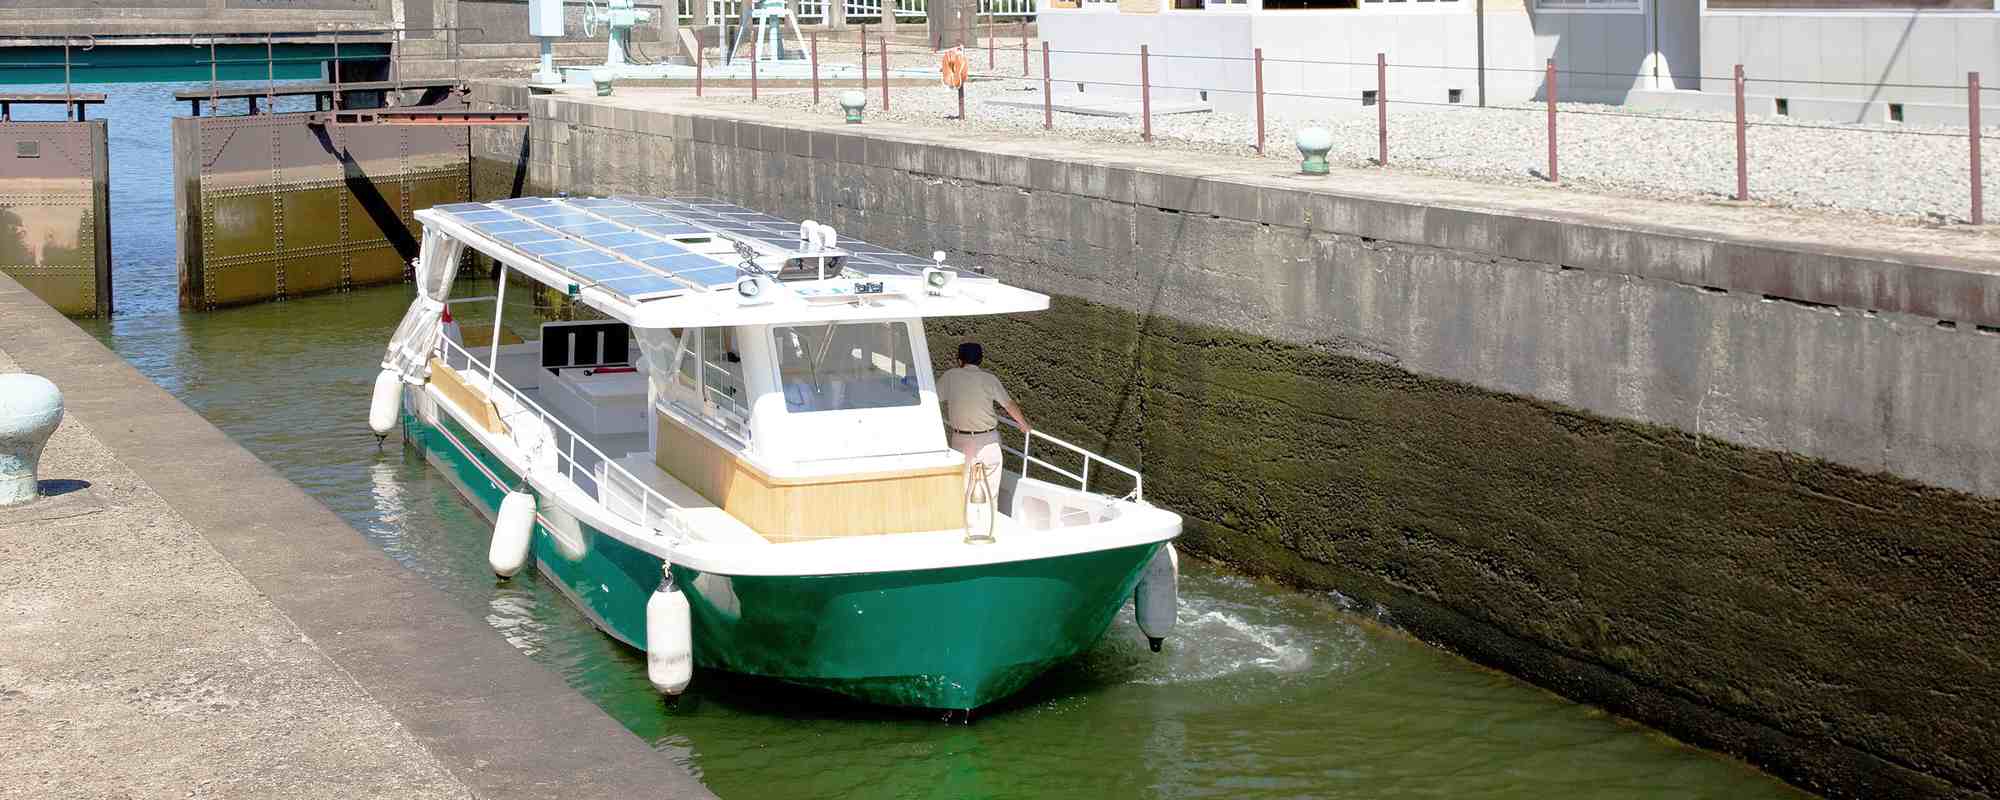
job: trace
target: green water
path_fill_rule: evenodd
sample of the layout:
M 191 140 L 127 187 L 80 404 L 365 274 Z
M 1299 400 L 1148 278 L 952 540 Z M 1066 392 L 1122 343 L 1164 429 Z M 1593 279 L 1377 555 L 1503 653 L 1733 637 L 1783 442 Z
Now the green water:
M 391 557 L 422 575 L 528 657 L 548 666 L 639 735 L 701 776 L 723 797 L 1242 797 L 1787 798 L 1796 792 L 1742 764 L 1696 750 L 1407 639 L 1337 596 L 1306 596 L 1188 561 L 1178 631 L 1161 656 L 1149 652 L 1126 612 L 1098 647 L 968 724 L 866 707 L 704 671 L 678 702 L 663 701 L 647 684 L 643 659 L 599 633 L 538 575 L 497 583 L 485 567 L 486 525 L 416 453 L 393 438 L 380 450 L 364 426 L 369 390 L 384 343 L 411 294 L 392 287 L 195 315 L 177 314 L 166 119 L 177 108 L 162 100 L 176 86 L 112 87 L 112 160 L 119 177 L 113 205 L 118 316 L 87 325 L 129 361 L 339 513 Z M 461 285 L 461 294 L 490 294 L 490 287 Z

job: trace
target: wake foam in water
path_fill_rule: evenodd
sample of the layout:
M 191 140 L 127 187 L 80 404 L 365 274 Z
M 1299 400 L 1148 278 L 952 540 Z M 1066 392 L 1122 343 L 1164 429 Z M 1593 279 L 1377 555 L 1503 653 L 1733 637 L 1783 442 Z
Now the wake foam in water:
M 1166 685 L 1208 681 L 1248 671 L 1293 674 L 1304 672 L 1314 665 L 1314 644 L 1295 629 L 1281 624 L 1259 624 L 1223 608 L 1202 608 L 1204 598 L 1184 598 L 1177 615 L 1175 631 L 1166 651 L 1164 669 L 1150 670 L 1134 682 L 1152 685 Z
M 1134 621 L 1129 603 L 1119 614 L 1106 641 L 1090 659 L 1089 671 L 1120 682 L 1157 686 L 1193 684 L 1224 680 L 1257 682 L 1258 677 L 1279 680 L 1330 673 L 1344 668 L 1364 643 L 1358 632 L 1331 612 L 1299 597 L 1286 598 L 1243 577 L 1227 575 L 1184 575 L 1175 628 L 1162 653 L 1151 653 Z

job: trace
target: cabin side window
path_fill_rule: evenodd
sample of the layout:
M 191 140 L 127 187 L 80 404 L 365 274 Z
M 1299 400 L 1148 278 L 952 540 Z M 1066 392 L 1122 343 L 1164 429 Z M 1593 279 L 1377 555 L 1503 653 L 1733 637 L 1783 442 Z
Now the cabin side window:
M 697 330 L 690 329 L 681 334 L 673 374 L 673 389 L 668 393 L 673 403 L 692 416 L 697 416 L 730 435 L 746 440 L 750 439 L 748 397 L 742 374 L 742 360 L 736 344 L 735 330 L 726 328 L 706 328 Z
M 700 359 L 697 337 L 685 335 L 686 331 L 677 333 L 680 351 L 676 358 L 677 368 L 675 379 L 678 386 L 689 394 L 699 394 L 699 365 Z
M 788 411 L 797 413 L 913 406 L 922 402 L 907 322 L 864 322 L 778 327 L 772 329 L 778 359 L 779 377 Z
M 734 330 L 729 328 L 703 328 L 702 333 L 702 349 L 703 393 L 705 410 L 712 416 L 718 416 L 733 425 L 727 427 L 738 434 L 749 418 L 747 394 L 742 372 L 743 365 Z

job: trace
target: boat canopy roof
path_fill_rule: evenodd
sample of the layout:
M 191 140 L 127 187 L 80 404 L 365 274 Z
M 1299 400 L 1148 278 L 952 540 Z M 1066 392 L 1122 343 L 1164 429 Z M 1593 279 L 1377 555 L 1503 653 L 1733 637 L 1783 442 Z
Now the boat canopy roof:
M 975 274 L 959 274 L 942 263 L 858 241 L 837 239 L 832 229 L 809 221 L 798 223 L 712 199 L 622 196 L 603 198 L 517 198 L 486 203 L 453 203 L 418 211 L 415 217 L 426 226 L 636 328 L 704 327 L 1012 313 L 1047 309 L 1048 297 Z M 426 252 L 425 258 L 449 257 Z

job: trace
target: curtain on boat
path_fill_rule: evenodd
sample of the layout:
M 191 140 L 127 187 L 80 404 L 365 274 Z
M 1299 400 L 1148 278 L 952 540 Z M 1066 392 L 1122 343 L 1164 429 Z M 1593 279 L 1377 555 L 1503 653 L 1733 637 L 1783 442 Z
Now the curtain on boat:
M 387 349 L 382 367 L 399 373 L 407 383 L 420 384 L 425 380 L 428 361 L 443 333 L 439 320 L 454 280 L 464 245 L 435 230 L 426 229 L 415 271 L 418 293 L 399 325 Z
M 650 389 L 649 402 L 666 396 L 666 385 L 674 373 L 674 358 L 678 349 L 678 338 L 671 329 L 644 328 L 634 327 L 632 331 L 640 346 L 641 352 L 646 363 Z

